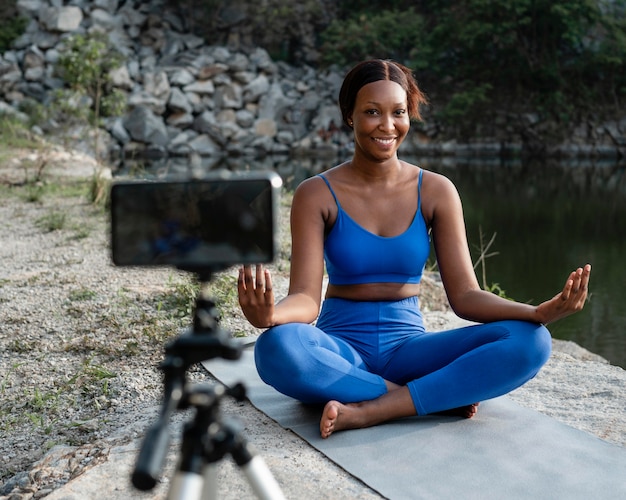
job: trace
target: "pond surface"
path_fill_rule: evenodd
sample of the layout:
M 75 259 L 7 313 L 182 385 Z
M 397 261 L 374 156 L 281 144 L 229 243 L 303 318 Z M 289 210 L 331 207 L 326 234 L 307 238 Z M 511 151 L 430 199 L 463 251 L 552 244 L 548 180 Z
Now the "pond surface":
M 469 241 L 474 261 L 480 256 L 480 240 L 482 231 L 484 246 L 495 234 L 495 239 L 489 251 L 498 253 L 486 260 L 486 280 L 490 285 L 497 283 L 507 296 L 519 301 L 536 304 L 551 297 L 561 289 L 570 271 L 587 263 L 592 263 L 591 296 L 584 310 L 548 326 L 555 338 L 571 340 L 604 357 L 612 363 L 626 368 L 626 214 L 626 166 L 579 166 L 559 164 L 537 164 L 521 166 L 467 164 L 445 165 L 435 162 L 423 162 L 424 167 L 444 174 L 455 183 L 463 200 Z M 478 266 L 477 273 L 482 283 L 482 269 Z
M 555 338 L 570 340 L 626 369 L 626 197 L 626 166 L 613 164 L 519 163 L 504 164 L 498 161 L 455 161 L 436 159 L 405 159 L 447 176 L 455 183 L 463 201 L 470 249 L 475 263 L 481 254 L 481 233 L 484 246 L 495 236 L 488 253 L 498 253 L 486 259 L 484 273 L 489 286 L 497 284 L 507 296 L 518 301 L 536 304 L 558 293 L 571 271 L 587 263 L 593 266 L 590 298 L 584 310 L 548 326 Z M 272 169 L 281 175 L 287 189 L 292 189 L 303 180 L 337 163 L 336 159 L 320 161 L 309 158 L 300 160 L 267 158 L 262 160 L 235 160 L 226 164 L 212 162 L 205 169 L 227 168 L 231 170 Z M 158 172 L 162 175 L 173 166 L 148 167 L 147 173 Z M 482 285 L 483 269 L 479 266 L 476 271 Z

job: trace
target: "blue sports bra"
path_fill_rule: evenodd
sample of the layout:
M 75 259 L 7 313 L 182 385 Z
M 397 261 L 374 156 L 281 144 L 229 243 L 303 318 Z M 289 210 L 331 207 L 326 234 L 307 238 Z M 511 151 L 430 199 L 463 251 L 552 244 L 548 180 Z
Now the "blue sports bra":
M 427 227 L 421 211 L 421 194 L 422 170 L 420 170 L 418 185 L 418 207 L 410 227 L 402 234 L 391 237 L 379 236 L 365 229 L 354 221 L 342 208 L 328 180 L 323 175 L 318 174 L 327 185 L 338 207 L 338 212 L 336 220 L 324 243 L 324 256 L 330 283 L 334 285 L 344 285 L 387 282 L 416 284 L 420 282 L 424 267 L 430 251 L 429 237 Z

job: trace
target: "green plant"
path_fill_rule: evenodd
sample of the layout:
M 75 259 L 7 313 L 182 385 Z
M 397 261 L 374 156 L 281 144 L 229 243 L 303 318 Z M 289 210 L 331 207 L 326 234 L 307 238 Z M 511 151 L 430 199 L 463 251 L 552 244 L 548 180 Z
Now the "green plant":
M 109 198 L 110 194 L 111 180 L 100 172 L 94 172 L 89 185 L 88 199 L 94 205 L 105 209 L 109 207 L 110 200 Z
M 0 53 L 3 53 L 10 48 L 14 40 L 20 36 L 25 30 L 29 20 L 19 15 L 16 6 L 17 2 L 13 0 L 6 1 L 0 2 Z
M 478 258 L 474 264 L 474 271 L 480 264 L 482 271 L 482 288 L 485 290 L 504 298 L 508 298 L 505 291 L 502 289 L 498 283 L 488 283 L 486 271 L 486 259 L 500 254 L 497 252 L 488 253 L 495 240 L 497 233 L 493 234 L 489 241 L 485 244 L 484 234 L 481 227 L 479 225 L 479 242 L 478 249 L 480 253 Z
M 84 372 L 95 380 L 104 380 L 117 377 L 117 375 L 104 367 L 99 365 L 95 365 L 91 363 L 91 359 L 84 362 L 83 368 Z
M 20 165 L 24 172 L 24 176 L 22 181 L 15 181 L 7 183 L 12 186 L 17 186 L 30 185 L 34 186 L 42 180 L 44 170 L 48 164 L 48 147 L 45 142 L 40 140 L 27 129 L 27 125 L 14 116 L 0 113 L 0 162 L 5 161 L 5 156 L 14 155 L 14 149 L 24 149 L 35 150 L 39 153 L 34 161 L 21 158 Z
M 505 291 L 500 287 L 499 283 L 493 283 L 488 286 L 484 289 L 494 294 L 504 298 L 508 298 L 508 297 Z
M 32 343 L 19 337 L 12 340 L 9 345 L 8 348 L 9 351 L 17 353 L 26 353 L 32 351 L 33 347 Z
M 30 182 L 26 184 L 24 193 L 23 194 L 23 199 L 30 203 L 37 203 L 41 202 L 45 189 L 43 185 L 39 184 L 35 184 Z
M 207 288 L 207 293 L 215 302 L 219 316 L 224 316 L 228 311 L 232 311 L 239 308 L 238 307 L 237 278 L 231 274 L 225 273 L 219 273 L 212 280 Z
M 478 115 L 488 106 L 490 100 L 489 93 L 493 91 L 493 85 L 486 83 L 456 93 L 449 99 L 438 116 L 444 122 L 449 123 L 459 137 L 464 139 L 476 135 L 476 124 L 472 118 Z
M 84 225 L 73 227 L 74 233 L 71 237 L 72 240 L 82 240 L 88 238 L 91 233 L 91 229 L 88 227 Z
M 70 291 L 69 296 L 69 301 L 83 301 L 90 300 L 96 297 L 98 295 L 95 291 L 85 288 L 81 288 L 79 289 Z
M 85 98 L 88 98 L 89 107 L 93 112 L 93 126 L 97 125 L 100 116 L 115 116 L 121 114 L 124 109 L 124 100 L 118 89 L 113 88 L 109 75 L 110 71 L 120 66 L 124 60 L 121 54 L 110 44 L 105 36 L 99 34 L 83 35 L 77 34 L 68 39 L 66 46 L 59 58 L 56 69 L 60 75 L 69 86 L 72 92 L 66 95 L 73 98 L 72 105 L 79 113 Z
M 44 410 L 49 406 L 51 402 L 54 403 L 58 396 L 58 394 L 50 392 L 46 393 L 41 392 L 38 387 L 35 387 L 32 394 L 31 398 L 27 402 L 27 406 L 31 408 L 36 411 L 40 412 Z
M 66 214 L 61 212 L 54 211 L 36 220 L 36 225 L 40 228 L 47 232 L 51 232 L 63 229 L 66 223 Z
M 626 61 L 626 39 L 623 35 L 625 23 L 624 2 L 591 2 L 587 0 L 561 0 L 545 1 L 513 0 L 506 3 L 487 0 L 464 0 L 460 2 L 446 3 L 432 13 L 433 26 L 429 36 L 430 47 L 437 48 L 431 67 L 438 78 L 447 77 L 453 94 L 489 83 L 494 89 L 487 95 L 492 106 L 496 104 L 512 110 L 533 109 L 562 121 L 571 118 L 572 110 L 598 109 L 598 105 L 607 104 L 607 94 L 616 97 L 615 90 L 624 84 L 624 65 Z M 480 114 L 473 113 L 474 118 L 481 119 Z M 437 2 L 425 2 L 434 6 Z
M 19 367 L 20 367 L 22 363 L 12 363 L 9 369 L 5 374 L 3 377 L 2 383 L 0 385 L 0 395 L 4 394 L 8 385 L 9 385 L 10 375 L 15 372 L 16 372 Z
M 4 113 L 0 113 L 0 142 L 5 148 L 8 147 L 32 149 L 37 148 L 39 141 L 27 128 L 26 124 L 13 115 Z
M 171 276 L 168 285 L 169 291 L 158 298 L 158 310 L 168 313 L 172 317 L 182 319 L 190 320 L 192 316 L 194 309 L 196 297 L 200 289 L 198 282 L 192 278 L 182 281 L 174 281 Z
M 292 62 L 301 61 L 306 54 L 314 48 L 316 40 L 316 32 L 324 26 L 324 11 L 319 0 L 286 1 L 282 0 L 267 0 L 260 3 L 255 3 L 254 7 L 250 10 L 253 34 L 256 42 L 267 50 L 274 59 Z M 272 26 L 271 31 L 266 28 Z
M 361 60 L 372 58 L 393 59 L 399 62 L 407 63 L 411 60 L 425 62 L 425 58 L 421 58 L 421 54 L 426 50 L 424 43 L 424 18 L 411 7 L 405 10 L 391 9 L 374 9 L 366 11 L 358 11 L 346 19 L 334 19 L 326 29 L 320 34 L 321 44 L 322 62 L 329 65 L 334 64 L 341 66 L 351 65 Z
M 29 120 L 28 126 L 38 125 L 44 122 L 49 116 L 49 112 L 47 108 L 41 103 L 32 98 L 27 97 L 18 103 L 18 110 L 28 116 Z
M 95 157 L 98 158 L 98 133 L 101 117 L 106 116 L 117 116 L 123 113 L 126 107 L 126 97 L 120 90 L 113 87 L 110 76 L 111 70 L 118 68 L 123 62 L 123 56 L 110 43 L 105 35 L 96 33 L 87 35 L 78 34 L 69 38 L 64 49 L 61 53 L 55 69 L 70 88 L 60 89 L 53 94 L 53 106 L 60 117 L 77 119 L 79 121 L 86 121 L 95 129 L 94 140 Z

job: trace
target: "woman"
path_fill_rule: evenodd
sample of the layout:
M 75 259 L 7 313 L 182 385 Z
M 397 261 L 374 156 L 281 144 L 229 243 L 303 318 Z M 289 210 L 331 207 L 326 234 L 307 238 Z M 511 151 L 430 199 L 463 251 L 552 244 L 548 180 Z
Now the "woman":
M 323 439 L 342 429 L 366 427 L 402 417 L 440 413 L 471 417 L 477 412 L 478 402 L 508 393 L 533 378 L 550 356 L 551 337 L 544 325 L 582 309 L 586 299 L 591 266 L 577 269 L 569 275 L 561 292 L 538 307 L 507 300 L 479 288 L 467 244 L 460 197 L 452 183 L 445 177 L 400 160 L 396 151 L 409 132 L 411 119 L 420 119 L 419 105 L 426 102 L 409 69 L 392 61 L 372 60 L 360 63 L 347 74 L 338 97 L 344 123 L 353 130 L 355 149 L 352 159 L 300 184 L 294 195 L 291 215 L 292 251 L 289 295 L 275 305 L 270 273 L 262 268 L 241 267 L 238 286 L 239 302 L 246 317 L 256 328 L 268 328 L 257 341 L 254 358 L 261 378 L 281 392 L 306 403 L 325 403 L 319 429 Z M 444 332 L 425 332 L 418 300 L 419 283 L 429 251 L 429 232 L 432 237 L 442 281 L 452 309 L 458 316 L 481 324 Z M 320 313 L 324 263 L 330 279 Z

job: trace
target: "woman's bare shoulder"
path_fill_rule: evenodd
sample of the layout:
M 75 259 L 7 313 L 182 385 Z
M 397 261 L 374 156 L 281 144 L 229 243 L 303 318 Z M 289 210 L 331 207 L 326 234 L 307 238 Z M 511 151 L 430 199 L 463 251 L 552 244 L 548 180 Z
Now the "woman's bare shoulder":
M 299 184 L 295 191 L 294 196 L 298 196 L 304 198 L 312 197 L 316 198 L 322 196 L 328 195 L 332 198 L 331 192 L 327 184 L 327 182 L 333 183 L 341 180 L 342 176 L 342 171 L 344 164 L 340 164 L 324 171 L 322 174 L 315 175 L 306 179 Z
M 315 175 L 304 180 L 298 185 L 294 192 L 294 200 L 304 201 L 308 200 L 312 201 L 319 197 L 321 193 L 328 190 L 324 181 L 319 175 Z
M 423 172 L 423 181 L 425 186 L 427 185 L 435 189 L 452 189 L 456 190 L 456 188 L 451 180 L 443 174 L 422 168 Z
M 336 204 L 333 196 L 329 188 L 321 177 L 317 175 L 300 182 L 294 193 L 291 210 L 292 219 L 307 220 L 316 219 L 321 216 L 322 220 L 326 221 L 334 217 L 336 209 Z
M 451 208 L 454 206 L 460 206 L 460 197 L 457 189 L 453 182 L 446 176 L 435 172 L 424 169 L 422 191 L 422 211 L 427 220 L 432 221 L 435 213 L 442 208 Z

